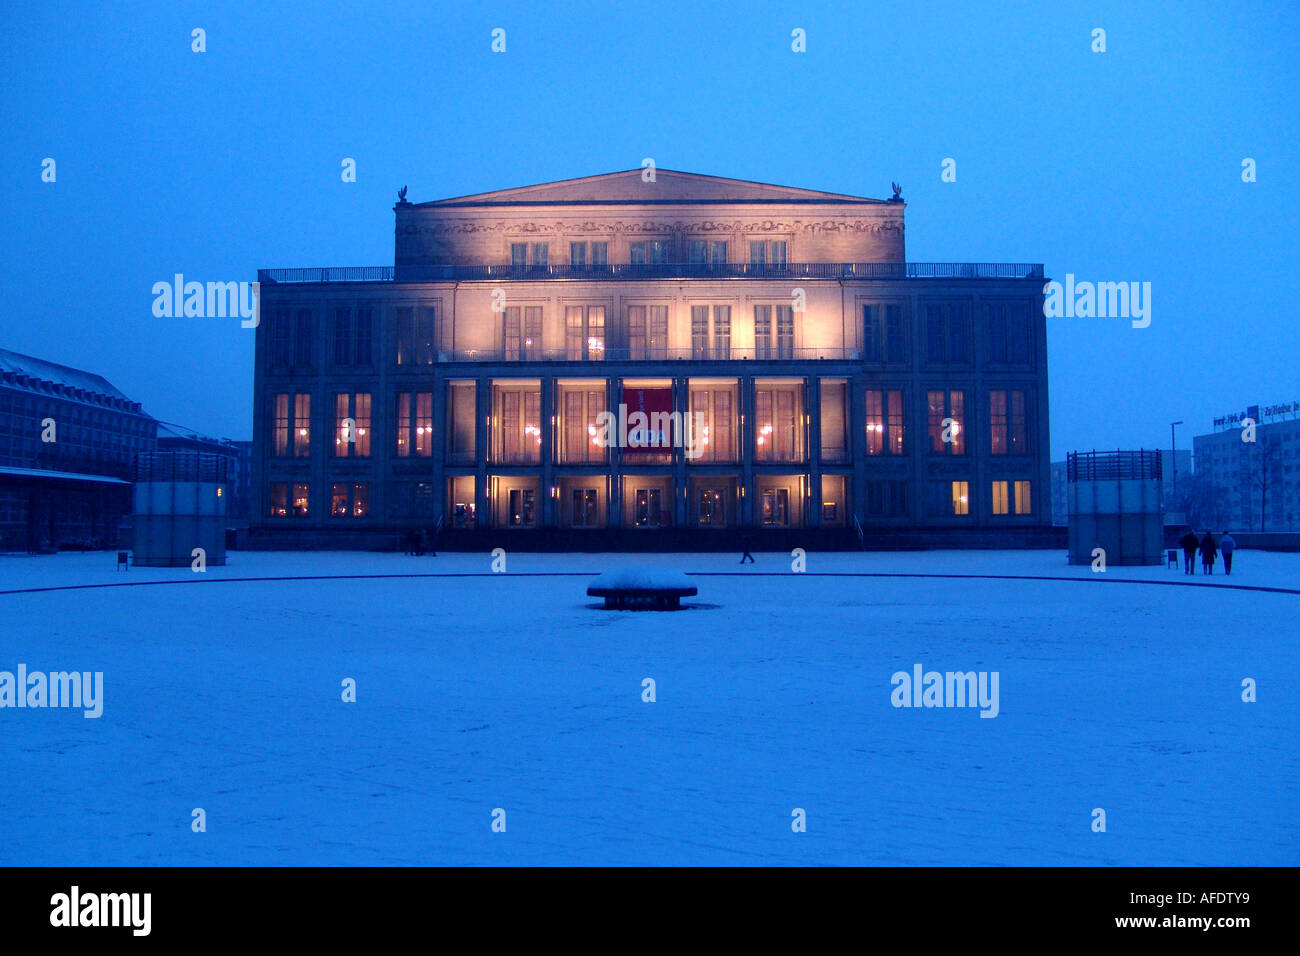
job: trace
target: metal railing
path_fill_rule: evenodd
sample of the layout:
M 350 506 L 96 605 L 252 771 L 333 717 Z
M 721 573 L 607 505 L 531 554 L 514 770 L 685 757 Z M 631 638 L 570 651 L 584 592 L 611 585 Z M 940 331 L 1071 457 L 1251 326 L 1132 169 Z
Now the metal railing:
M 803 279 L 1044 279 L 1043 264 L 1017 263 L 867 262 L 859 263 L 714 264 L 692 263 L 521 266 L 517 265 L 427 265 L 264 269 L 257 272 L 260 284 L 409 283 L 441 281 L 576 279 L 580 280 L 689 278 L 696 279 Z
M 585 354 L 578 350 L 529 348 L 511 349 L 472 349 L 438 350 L 437 362 L 586 362 L 599 361 L 612 362 L 735 361 L 739 360 L 762 361 L 859 360 L 862 354 L 859 349 L 838 347 L 813 348 L 770 348 L 695 349 L 687 348 L 645 349 L 639 348 L 610 348 L 589 351 Z
M 216 454 L 195 452 L 153 452 L 138 454 L 135 464 L 135 481 L 140 482 L 179 482 L 228 483 L 234 462 L 230 457 Z
M 264 284 L 309 284 L 384 282 L 393 282 L 394 270 L 392 266 L 367 266 L 365 267 L 331 267 L 309 268 L 267 269 L 258 270 L 258 282 Z
M 1081 481 L 1105 480 L 1162 479 L 1162 460 L 1160 451 L 1139 450 L 1135 451 L 1117 451 L 1111 452 L 1071 452 L 1067 454 L 1067 481 L 1071 483 Z

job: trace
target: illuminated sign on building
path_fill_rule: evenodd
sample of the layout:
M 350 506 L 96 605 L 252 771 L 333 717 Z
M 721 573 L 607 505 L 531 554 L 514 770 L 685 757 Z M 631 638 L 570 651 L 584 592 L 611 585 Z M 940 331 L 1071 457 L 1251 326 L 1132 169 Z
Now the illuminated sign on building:
M 672 417 L 672 391 L 670 387 L 629 388 L 624 389 L 624 398 L 627 409 L 629 426 L 627 448 L 624 453 L 624 459 L 645 463 L 671 460 L 671 449 L 674 439 Z
M 1254 405 L 1248 406 L 1245 411 L 1231 414 L 1214 419 L 1213 424 L 1216 429 L 1222 429 L 1232 427 L 1239 427 L 1244 420 L 1248 418 L 1252 420 L 1257 424 L 1284 418 L 1290 418 L 1300 414 L 1300 400 L 1291 402 L 1264 406 Z

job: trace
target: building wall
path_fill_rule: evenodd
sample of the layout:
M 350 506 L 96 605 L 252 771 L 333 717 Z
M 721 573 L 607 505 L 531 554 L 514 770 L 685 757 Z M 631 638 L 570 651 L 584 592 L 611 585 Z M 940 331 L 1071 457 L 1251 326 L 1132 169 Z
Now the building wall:
M 1254 443 L 1242 441 L 1243 433 L 1238 427 L 1195 437 L 1193 443 L 1195 460 L 1194 503 L 1206 515 L 1205 523 L 1246 531 L 1300 531 L 1300 418 L 1256 425 Z
M 710 204 L 690 195 L 711 185 L 665 175 L 662 201 L 638 204 L 638 178 L 624 174 L 603 183 L 555 184 L 454 202 L 396 206 L 396 281 L 263 282 L 256 355 L 253 520 L 263 530 L 318 541 L 414 527 L 738 528 L 1040 528 L 1050 524 L 1046 339 L 1041 278 L 862 278 L 836 264 L 904 261 L 903 203 L 830 197 L 788 201 L 760 184 L 726 186 L 744 199 Z M 581 442 L 568 417 L 572 407 L 611 409 L 649 389 L 655 402 L 685 414 L 701 391 L 719 393 L 735 452 L 725 460 L 688 460 L 679 448 L 657 457 L 615 449 L 577 461 L 567 449 Z M 784 262 L 828 264 L 790 277 L 732 268 L 725 278 L 700 270 L 673 277 L 511 270 L 512 243 L 547 244 L 547 265 L 569 266 L 571 242 L 606 241 L 608 264 L 629 263 L 634 241 L 663 241 L 666 262 L 686 262 L 693 241 L 726 242 L 728 265 L 750 263 L 750 242 L 779 243 Z M 992 393 L 1021 395 L 1024 410 L 1014 452 L 993 453 Z M 872 401 L 880 396 L 900 415 L 905 435 L 895 455 L 884 452 Z M 957 420 L 961 441 L 930 450 L 929 393 L 941 395 L 941 416 Z M 405 281 L 402 267 L 505 267 L 491 277 L 470 270 L 433 281 Z M 663 316 L 665 334 L 641 343 L 633 320 L 654 310 Z M 402 396 L 430 396 L 428 419 L 401 419 Z M 864 307 L 888 329 L 886 349 L 868 333 Z M 716 335 L 721 317 L 729 318 L 729 339 L 722 355 Z M 965 482 L 965 501 L 954 514 L 954 482 Z M 353 418 L 353 441 L 345 441 L 343 418 Z M 702 308 L 707 342 L 695 338 Z M 306 448 L 294 447 L 300 429 L 308 429 Z M 759 338 L 767 316 L 771 339 Z M 413 429 L 432 426 L 432 440 Z
M 629 263 L 629 244 L 650 239 L 666 240 L 673 245 L 673 261 L 685 261 L 687 237 L 727 242 L 730 263 L 748 262 L 748 241 L 759 239 L 786 241 L 800 253 L 792 262 L 905 262 L 902 204 L 879 203 L 868 206 L 826 204 L 811 209 L 800 205 L 732 205 L 713 207 L 640 205 L 588 206 L 578 210 L 548 210 L 540 216 L 537 209 L 473 209 L 406 204 L 397 206 L 396 262 L 399 266 L 429 263 L 462 265 L 510 263 L 510 243 L 548 241 L 550 265 L 570 264 L 570 242 L 607 241 L 610 263 Z
M 863 525 L 954 526 L 1050 522 L 1045 345 L 1038 282 L 984 283 L 898 280 L 834 284 L 843 309 L 829 312 L 827 296 L 809 295 L 809 313 L 795 318 L 797 354 L 830 356 L 761 361 L 750 358 L 715 361 L 689 359 L 505 361 L 501 344 L 503 315 L 491 311 L 490 289 L 398 284 L 263 287 L 264 326 L 258 332 L 255 446 L 259 470 L 254 521 L 271 520 L 270 483 L 309 485 L 309 515 L 286 523 L 323 530 L 339 527 L 325 501 L 335 483 L 366 485 L 368 515 L 346 525 L 379 528 L 414 522 L 451 524 L 455 503 L 444 485 L 448 477 L 475 478 L 475 514 L 504 521 L 504 505 L 489 509 L 490 480 L 527 476 L 538 481 L 537 523 L 559 524 L 557 479 L 595 470 L 615 483 L 596 482 L 608 526 L 632 523 L 617 494 L 621 475 L 662 471 L 673 479 L 672 524 L 693 521 L 689 476 L 724 471 L 737 490 L 728 525 L 760 525 L 761 478 L 778 473 L 802 477 L 803 497 L 791 519 L 815 528 L 822 520 L 820 473 L 841 475 L 844 501 L 826 512 L 835 526 L 853 514 Z M 573 464 L 563 458 L 563 389 L 576 387 L 601 394 L 606 409 L 616 409 L 626 388 L 644 385 L 670 389 L 676 411 L 688 410 L 692 388 L 714 388 L 721 381 L 732 396 L 736 461 L 728 463 L 689 462 L 679 453 L 651 466 L 621 460 L 616 451 L 596 463 Z M 609 282 L 600 288 L 558 291 L 542 282 L 506 286 L 506 303 L 527 302 L 542 308 L 544 334 L 558 337 L 563 310 L 574 301 L 606 304 L 606 341 L 627 342 L 629 304 L 663 302 L 672 316 L 689 316 L 692 304 L 731 305 L 733 350 L 753 349 L 753 305 L 778 301 L 769 283 Z M 759 390 L 775 384 L 795 389 L 800 416 L 797 461 L 773 464 L 760 460 L 754 423 Z M 967 309 L 973 353 L 970 363 L 929 362 L 923 317 L 931 303 Z M 904 358 L 897 363 L 864 363 L 861 305 L 902 304 L 907 328 Z M 986 333 L 987 307 L 1018 302 L 1031 327 L 1030 360 L 1018 366 L 991 362 Z M 398 311 L 431 305 L 436 310 L 435 338 L 459 345 L 450 361 L 439 361 L 445 350 L 430 350 L 428 364 L 396 364 Z M 957 417 L 971 439 L 962 455 L 934 455 L 928 445 L 928 392 L 964 392 L 966 409 Z M 531 394 L 539 442 L 535 460 L 503 460 L 501 390 Z M 905 437 L 902 455 L 872 455 L 867 427 L 867 391 L 901 393 Z M 991 454 L 989 392 L 1022 391 L 1025 399 L 1025 454 Z M 335 309 L 371 309 L 371 363 L 345 369 L 332 364 Z M 398 395 L 431 395 L 433 436 L 428 456 L 396 454 Z M 364 456 L 337 457 L 336 401 L 339 394 L 369 396 L 370 447 Z M 278 395 L 293 409 L 299 395 L 309 396 L 309 450 L 305 456 L 278 455 L 274 446 Z M 843 392 L 844 451 L 837 457 L 822 456 L 822 384 Z M 278 366 L 270 360 L 268 341 L 283 320 L 309 335 L 305 365 Z M 1029 514 L 994 516 L 990 482 L 1031 481 Z M 452 383 L 472 383 L 474 395 L 459 417 L 474 424 L 471 455 L 453 455 Z M 969 515 L 942 514 L 933 482 L 968 481 Z M 690 355 L 689 318 L 669 324 L 668 347 Z M 894 481 L 882 514 L 869 483 Z
M 59 547 L 105 547 L 117 544 L 119 523 L 130 510 L 130 486 L 136 453 L 153 449 L 157 424 L 134 403 L 107 387 L 100 391 L 6 368 L 0 368 L 0 551 L 44 550 Z M 70 377 L 94 381 L 97 377 L 69 369 Z M 15 356 L 1 365 L 21 366 L 27 357 Z M 59 477 L 27 474 L 23 472 L 58 473 Z M 33 359 L 35 367 L 59 368 Z
M 0 466 L 104 475 L 130 479 L 135 455 L 154 448 L 156 424 L 133 403 L 122 403 L 107 396 L 69 394 L 52 383 L 32 382 L 21 386 L 12 378 L 0 377 Z M 53 441 L 42 441 L 46 419 L 54 422 Z

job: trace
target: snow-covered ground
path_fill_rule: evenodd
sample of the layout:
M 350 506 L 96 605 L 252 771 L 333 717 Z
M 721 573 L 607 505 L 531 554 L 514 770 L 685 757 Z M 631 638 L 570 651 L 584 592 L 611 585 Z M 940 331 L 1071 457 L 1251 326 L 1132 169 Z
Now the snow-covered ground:
M 0 671 L 103 671 L 104 711 L 97 720 L 70 709 L 0 709 L 0 864 L 153 864 L 688 863 L 1296 865 L 1300 860 L 1298 595 L 1239 587 L 1300 588 L 1300 556 L 1239 551 L 1233 577 L 1189 578 L 1170 568 L 1071 568 L 1060 551 L 807 554 L 807 573 L 792 573 L 790 555 L 766 554 L 741 568 L 737 555 L 507 555 L 505 573 L 492 573 L 492 556 L 233 552 L 226 568 L 114 570 L 111 553 L 0 558 Z M 677 613 L 603 611 L 584 589 L 597 572 L 640 565 L 680 569 L 694 576 L 700 594 Z M 927 670 L 999 673 L 998 716 L 986 720 L 973 708 L 894 708 L 892 674 Z M 1257 681 L 1258 703 L 1241 701 L 1244 678 Z M 193 809 L 205 809 L 207 832 L 191 832 Z M 794 809 L 806 811 L 807 833 L 791 832 Z M 1106 833 L 1092 832 L 1094 807 L 1106 810 Z M 356 680 L 356 703 L 342 701 L 344 679 Z M 494 809 L 505 810 L 506 833 L 492 832 Z M 1067 580 L 1021 580 L 967 575 L 1045 576 Z M 655 702 L 643 702 L 644 679 L 654 679 Z M 1165 588 L 1116 581 L 1189 583 Z

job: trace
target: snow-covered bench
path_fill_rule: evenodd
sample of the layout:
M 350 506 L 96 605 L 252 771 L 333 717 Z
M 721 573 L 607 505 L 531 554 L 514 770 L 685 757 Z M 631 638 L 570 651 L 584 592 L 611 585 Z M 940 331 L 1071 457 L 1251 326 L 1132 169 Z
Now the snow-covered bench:
M 694 581 L 681 572 L 669 569 L 632 567 L 605 572 L 593 580 L 586 591 L 589 596 L 604 597 L 606 608 L 646 608 L 663 610 L 680 608 L 680 598 L 698 594 Z

